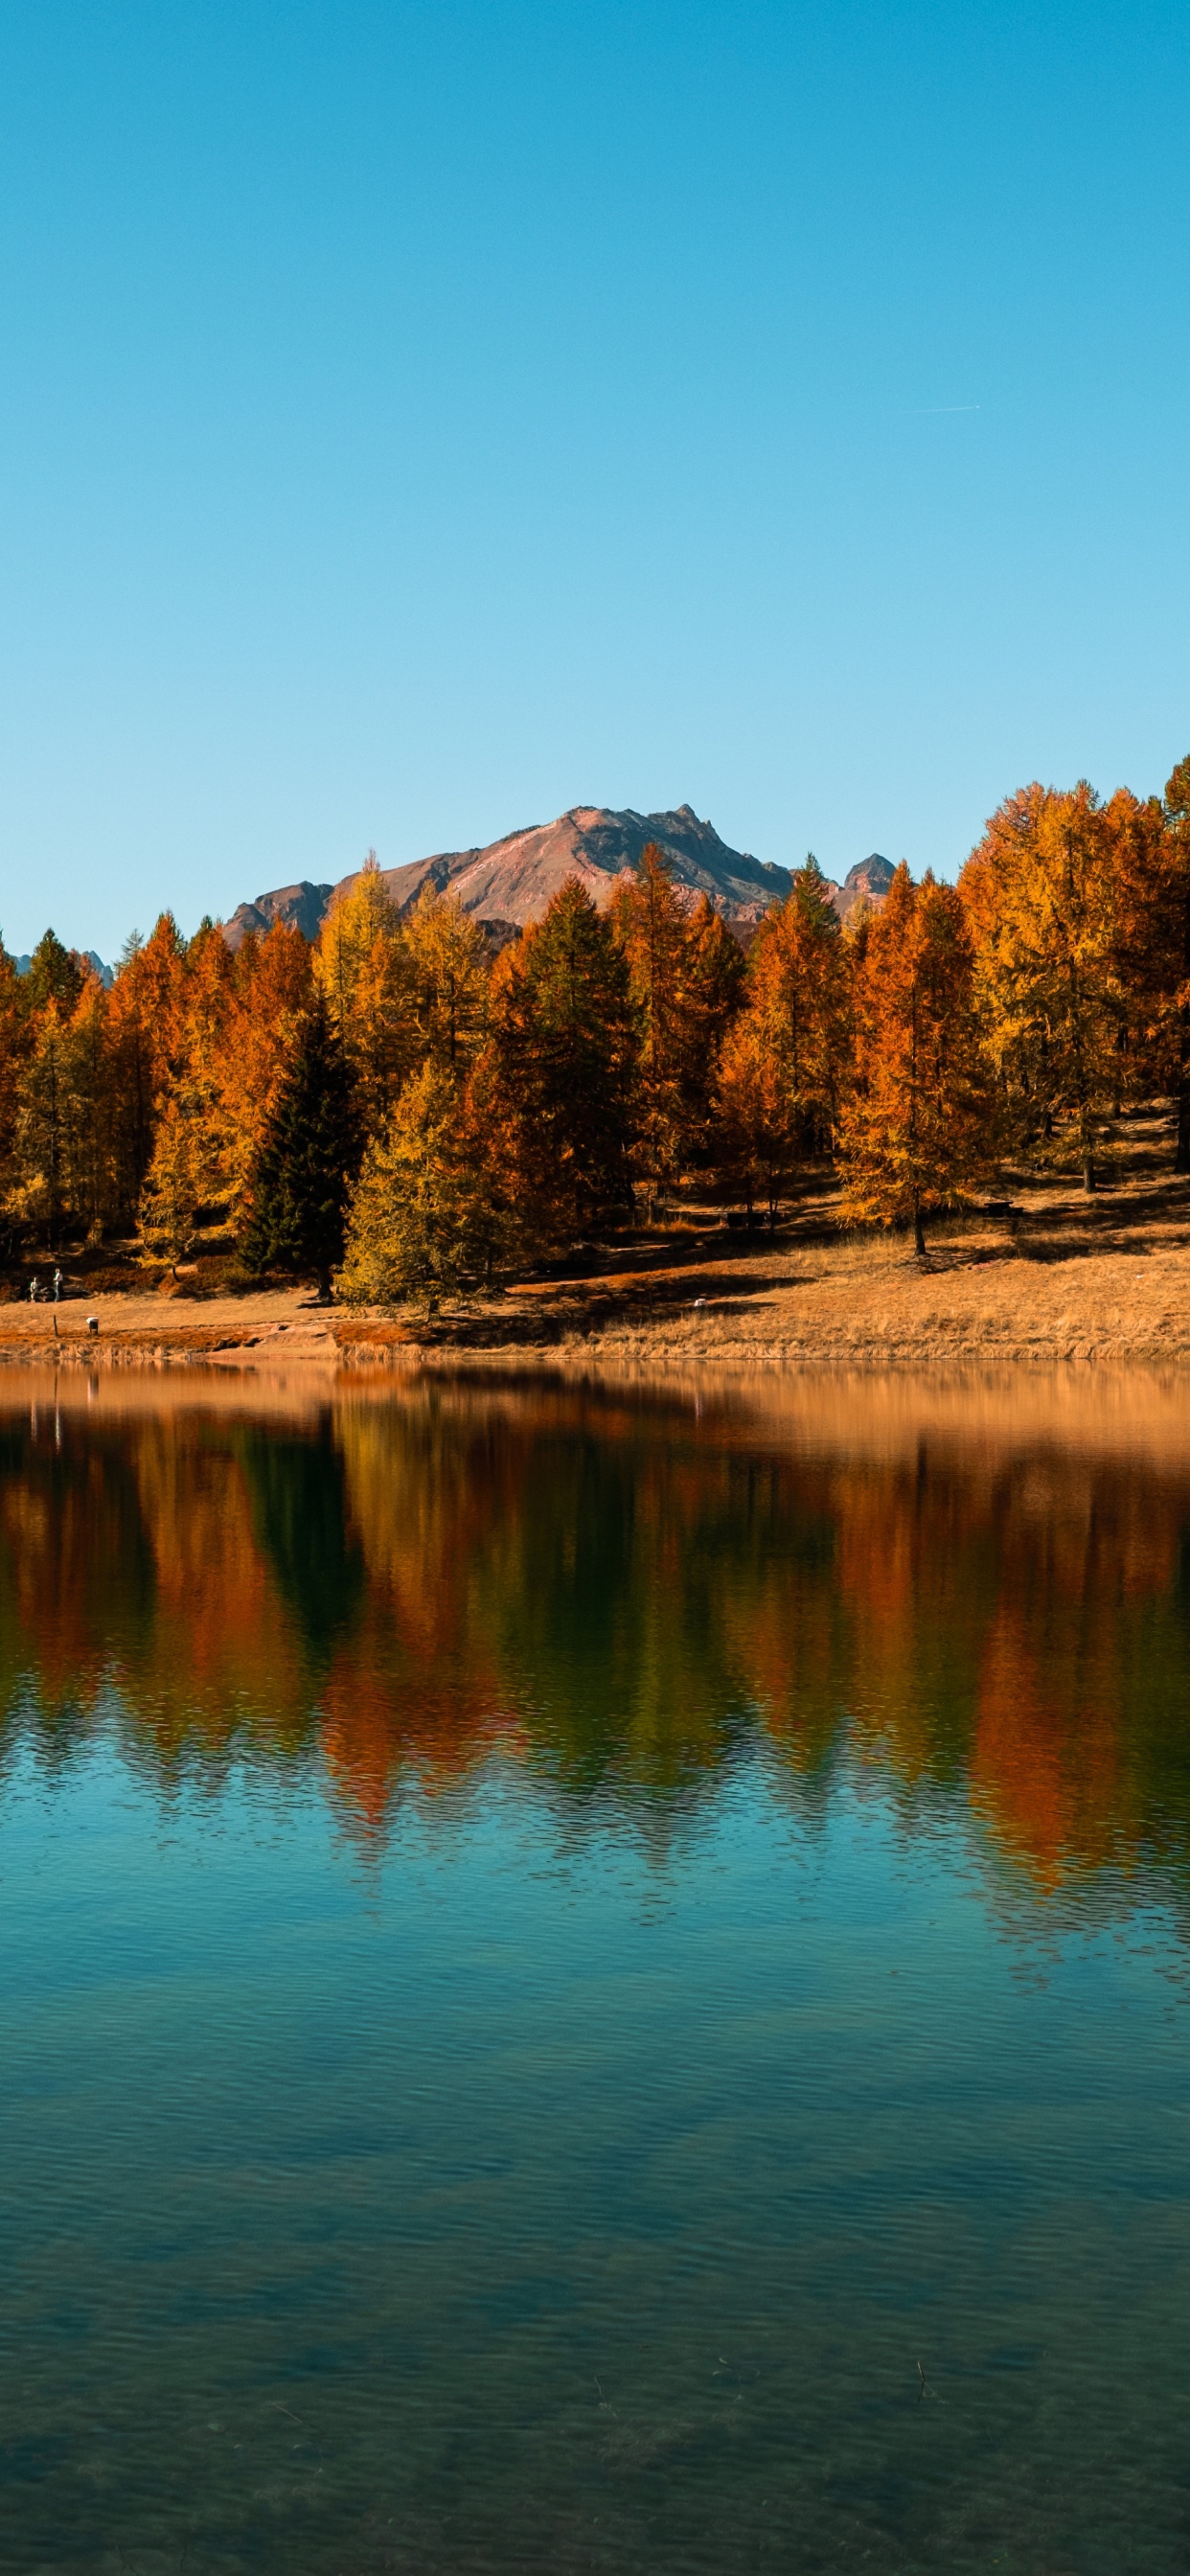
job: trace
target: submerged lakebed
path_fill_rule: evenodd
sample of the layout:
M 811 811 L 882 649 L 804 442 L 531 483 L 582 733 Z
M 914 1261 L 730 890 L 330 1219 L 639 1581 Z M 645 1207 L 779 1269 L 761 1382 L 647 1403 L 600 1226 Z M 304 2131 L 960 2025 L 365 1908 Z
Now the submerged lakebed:
M 40 1378 L 0 1388 L 0 2562 L 8 2570 L 324 2576 L 784 2569 L 1172 2570 L 1184 2566 L 1190 2519 L 1190 1383 L 697 1380 L 129 1385 Z

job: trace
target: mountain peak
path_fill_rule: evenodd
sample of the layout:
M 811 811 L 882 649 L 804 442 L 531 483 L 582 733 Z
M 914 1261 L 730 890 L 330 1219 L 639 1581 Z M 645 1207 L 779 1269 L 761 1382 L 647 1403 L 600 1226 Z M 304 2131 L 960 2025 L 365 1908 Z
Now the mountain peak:
M 484 847 L 442 853 L 381 872 L 381 879 L 400 913 L 410 910 L 427 882 L 455 893 L 467 913 L 507 935 L 540 918 L 565 880 L 576 876 L 600 907 L 610 902 L 617 881 L 634 869 L 646 845 L 656 843 L 670 860 L 676 882 L 692 901 L 705 892 L 722 916 L 741 932 L 753 929 L 768 909 L 791 891 L 790 869 L 734 849 L 685 802 L 675 808 L 651 814 L 579 805 L 547 824 L 523 827 Z M 335 896 L 355 882 L 354 871 L 335 886 L 301 881 L 240 905 L 224 928 L 229 945 L 237 949 L 249 931 L 264 931 L 277 919 L 289 921 L 312 940 Z M 860 895 L 880 901 L 894 871 L 877 853 L 851 870 L 843 886 L 827 886 L 842 916 Z

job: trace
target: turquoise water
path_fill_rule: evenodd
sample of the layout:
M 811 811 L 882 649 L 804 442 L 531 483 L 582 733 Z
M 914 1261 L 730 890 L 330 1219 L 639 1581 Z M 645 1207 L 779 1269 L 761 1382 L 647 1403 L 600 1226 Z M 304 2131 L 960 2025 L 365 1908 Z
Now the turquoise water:
M 0 1503 L 6 1720 L 0 1822 L 0 2559 L 11 2570 L 598 2570 L 1181 2569 L 1190 2539 L 1190 1962 L 1182 1855 L 1190 1676 L 1190 1464 L 957 1436 L 890 1461 L 818 1427 L 771 1434 L 739 1415 L 626 1399 L 617 1412 L 542 1393 L 254 1418 L 250 1410 L 11 1414 Z

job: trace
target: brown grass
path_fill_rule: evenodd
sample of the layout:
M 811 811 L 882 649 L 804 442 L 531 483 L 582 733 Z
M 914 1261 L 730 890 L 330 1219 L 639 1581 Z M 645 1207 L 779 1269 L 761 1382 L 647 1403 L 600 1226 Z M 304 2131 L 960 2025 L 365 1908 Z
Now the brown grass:
M 616 1240 L 578 1274 L 526 1280 L 436 1318 L 357 1316 L 317 1309 L 307 1293 L 276 1290 L 230 1295 L 84 1293 L 58 1310 L 56 1341 L 52 1309 L 22 1305 L 0 1307 L 0 1358 L 97 1362 L 195 1360 L 240 1366 L 279 1362 L 375 1365 L 543 1360 L 745 1366 L 774 1361 L 872 1366 L 1072 1360 L 1190 1361 L 1190 1182 L 1174 1179 L 1170 1122 L 1154 1113 L 1126 1121 L 1111 1183 L 1089 1198 L 1074 1181 L 1011 1173 L 1003 1185 L 1017 1212 L 1010 1218 L 976 1213 L 938 1222 L 924 1263 L 901 1236 L 843 1233 L 833 1190 L 819 1184 L 772 1235 L 729 1232 L 710 1211 L 655 1233 Z M 88 1311 L 101 1319 L 97 1337 L 85 1332 Z

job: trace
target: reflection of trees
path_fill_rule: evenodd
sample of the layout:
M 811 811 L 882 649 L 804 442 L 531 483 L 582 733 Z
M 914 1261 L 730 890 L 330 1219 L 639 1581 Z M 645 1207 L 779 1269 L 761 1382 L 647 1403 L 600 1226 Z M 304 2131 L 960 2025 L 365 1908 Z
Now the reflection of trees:
M 344 1512 L 342 1459 L 325 1427 L 312 1438 L 293 1438 L 252 1426 L 240 1433 L 234 1443 L 251 1506 L 254 1536 L 286 1606 L 309 1668 L 321 1672 L 329 1667 L 337 1643 L 351 1631 L 357 1613 L 363 1577 L 358 1548 L 348 1537 Z
M 765 1448 L 726 1412 L 695 1425 L 679 1406 L 539 1388 L 522 1395 L 436 1385 L 330 1406 L 312 1430 L 151 1412 L 123 1423 L 10 1425 L 0 1441 L 0 1679 L 10 1741 L 26 1730 L 64 1759 L 108 1679 L 117 1685 L 136 1755 L 166 1776 L 183 1764 L 320 1759 L 360 1830 L 376 1834 L 406 1778 L 433 1788 L 465 1775 L 499 1742 L 578 1811 L 593 1799 L 635 1812 L 653 1831 L 759 1741 L 807 1796 L 843 1745 L 905 1802 L 946 1793 L 972 1801 L 1007 1854 L 1044 1884 L 1155 1857 L 1182 1870 L 1190 1859 L 1190 1473 L 1028 1443 L 994 1453 L 939 1437 L 886 1457 L 829 1444 Z
M 105 1671 L 113 1660 L 134 1664 L 151 1646 L 154 1621 L 155 1554 L 138 1495 L 135 1462 L 125 1451 L 107 1456 L 62 1432 L 52 1419 L 38 1428 L 5 1428 L 0 1438 L 0 1712 L 32 1692 L 33 1719 L 46 1749 L 65 1750 L 92 1703 Z

